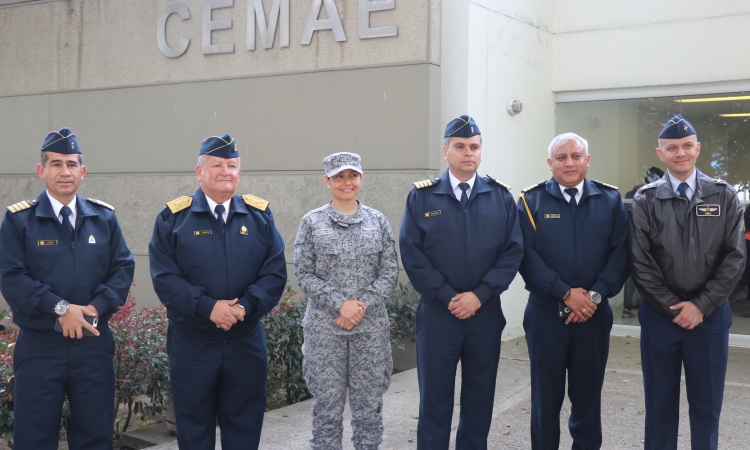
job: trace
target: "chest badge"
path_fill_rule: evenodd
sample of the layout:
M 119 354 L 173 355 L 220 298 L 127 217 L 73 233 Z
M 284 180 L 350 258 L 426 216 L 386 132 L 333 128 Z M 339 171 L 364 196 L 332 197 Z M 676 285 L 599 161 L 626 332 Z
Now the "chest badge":
M 436 210 L 438 211 L 434 211 L 425 213 L 425 217 L 427 218 L 435 216 L 441 215 L 441 210 Z
M 248 235 L 248 231 L 246 227 L 243 225 L 240 230 L 240 234 L 243 235 Z
M 544 214 L 543 218 L 544 217 L 546 219 L 558 219 L 560 218 L 560 214 Z
M 197 236 L 210 235 L 212 234 L 212 230 L 197 230 L 199 231 L 194 231 L 194 235 Z
M 720 216 L 720 205 L 716 204 L 704 204 L 696 206 L 696 216 L 709 216 L 716 217 Z
M 58 245 L 58 241 L 56 240 L 39 240 L 38 243 L 39 246 L 52 245 Z
M 93 235 L 91 235 L 88 240 L 88 243 L 91 244 L 95 244 L 96 242 L 96 241 Z

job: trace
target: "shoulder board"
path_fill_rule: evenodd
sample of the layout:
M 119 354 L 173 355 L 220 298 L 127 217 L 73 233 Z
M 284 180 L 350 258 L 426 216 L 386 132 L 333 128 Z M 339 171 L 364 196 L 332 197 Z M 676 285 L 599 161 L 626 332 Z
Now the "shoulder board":
M 87 198 L 86 200 L 93 203 L 100 205 L 113 211 L 116 209 L 111 205 L 105 202 L 95 199 L 91 198 Z
M 656 181 L 648 184 L 647 184 L 639 188 L 636 193 L 639 191 L 649 189 L 655 188 L 656 187 L 659 180 Z
M 7 207 L 8 210 L 14 213 L 33 207 L 37 205 L 38 201 L 35 199 L 30 199 L 28 200 L 22 201 Z
M 193 198 L 189 196 L 183 196 L 167 203 L 167 205 L 172 213 L 174 214 L 187 208 L 191 206 Z
M 509 191 L 511 191 L 511 187 L 486 174 L 485 176 L 488 182 L 494 182 L 502 186 L 508 190 Z
M 731 191 L 736 192 L 736 190 L 734 186 L 733 186 L 728 182 L 724 180 L 717 178 L 713 181 L 718 185 L 722 185 L 730 189 Z
M 418 189 L 419 189 L 435 185 L 436 184 L 440 181 L 440 179 L 436 177 L 436 178 L 429 179 L 421 181 L 415 182 L 412 184 Z
M 265 211 L 269 203 L 269 202 L 253 195 L 248 194 L 241 196 L 246 204 L 251 206 L 261 211 Z
M 523 193 L 527 192 L 541 186 L 544 186 L 547 182 L 547 180 L 543 180 L 538 183 L 533 185 L 526 188 L 521 191 Z
M 607 187 L 615 190 L 619 190 L 619 188 L 615 186 L 602 182 L 598 180 L 593 180 L 593 182 L 599 185 Z

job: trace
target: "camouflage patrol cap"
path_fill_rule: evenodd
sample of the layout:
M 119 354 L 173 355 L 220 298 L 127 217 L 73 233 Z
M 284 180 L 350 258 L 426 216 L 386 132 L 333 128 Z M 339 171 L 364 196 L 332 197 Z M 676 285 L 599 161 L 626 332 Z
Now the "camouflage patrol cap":
M 323 160 L 325 173 L 328 178 L 344 170 L 350 169 L 362 174 L 363 172 L 361 166 L 361 158 L 358 154 L 347 152 L 339 152 L 328 156 Z

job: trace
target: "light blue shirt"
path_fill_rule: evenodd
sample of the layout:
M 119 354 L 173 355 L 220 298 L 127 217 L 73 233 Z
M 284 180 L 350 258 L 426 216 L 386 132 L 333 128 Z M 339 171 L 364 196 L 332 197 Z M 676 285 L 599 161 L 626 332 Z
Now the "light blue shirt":
M 688 188 L 686 191 L 686 195 L 688 199 L 692 199 L 693 194 L 695 191 L 697 180 L 697 171 L 695 168 L 694 171 L 685 182 L 688 184 Z M 667 175 L 672 187 L 674 193 L 679 196 L 679 192 L 678 188 L 682 181 L 672 176 L 667 170 Z

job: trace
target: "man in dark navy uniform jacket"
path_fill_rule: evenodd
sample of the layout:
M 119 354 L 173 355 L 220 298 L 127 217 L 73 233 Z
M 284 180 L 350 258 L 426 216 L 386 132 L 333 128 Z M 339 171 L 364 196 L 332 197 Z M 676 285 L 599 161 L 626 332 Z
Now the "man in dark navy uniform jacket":
M 267 367 L 266 340 L 259 319 L 277 305 L 287 280 L 283 241 L 276 228 L 268 202 L 251 195 L 236 195 L 240 172 L 240 159 L 235 142 L 228 134 L 206 139 L 202 144 L 196 172 L 201 186 L 193 195 L 174 200 L 158 215 L 149 247 L 150 270 L 155 290 L 160 300 L 167 308 L 169 321 L 168 344 L 171 383 L 176 419 L 178 444 L 181 449 L 214 449 L 216 422 L 220 426 L 222 449 L 258 449 L 266 402 L 265 391 Z
M 114 410 L 114 372 L 113 367 L 114 341 L 107 322 L 125 301 L 134 275 L 134 260 L 126 245 L 112 206 L 100 201 L 78 196 L 77 191 L 86 170 L 76 136 L 67 127 L 48 134 L 44 142 L 37 171 L 46 188 L 36 199 L 29 199 L 7 207 L 0 230 L 0 288 L 13 313 L 13 319 L 20 329 L 14 353 L 14 449 L 58 449 L 59 432 L 64 396 L 68 399 L 67 439 L 70 449 L 113 449 L 112 421 Z M 99 321 L 96 327 L 85 318 Z
M 550 145 L 548 162 L 554 178 L 523 190 L 519 198 L 518 208 L 524 240 L 525 250 L 520 272 L 530 293 L 524 319 L 524 325 L 531 363 L 532 400 L 531 419 L 532 449 L 558 449 L 560 433 L 560 410 L 565 396 L 566 370 L 568 378 L 568 392 L 572 407 L 569 425 L 574 450 L 600 449 L 602 442 L 601 415 L 601 392 L 608 355 L 609 335 L 613 322 L 612 309 L 607 301 L 620 291 L 627 277 L 627 214 L 616 187 L 586 179 L 590 158 L 587 141 L 572 132 L 556 136 Z
M 450 168 L 440 177 L 416 183 L 407 200 L 400 233 L 400 247 L 403 264 L 409 278 L 421 297 L 416 319 L 417 360 L 420 394 L 420 407 L 417 445 L 419 449 L 441 450 L 449 447 L 457 365 L 460 359 L 462 367 L 461 409 L 456 441 L 456 449 L 486 449 L 492 413 L 502 331 L 506 322 L 500 306 L 500 294 L 506 290 L 516 274 L 523 254 L 523 246 L 516 208 L 508 187 L 490 177 L 479 177 L 476 173 L 481 160 L 482 139 L 479 128 L 473 119 L 465 115 L 452 121 L 446 128 L 443 155 Z

